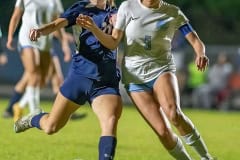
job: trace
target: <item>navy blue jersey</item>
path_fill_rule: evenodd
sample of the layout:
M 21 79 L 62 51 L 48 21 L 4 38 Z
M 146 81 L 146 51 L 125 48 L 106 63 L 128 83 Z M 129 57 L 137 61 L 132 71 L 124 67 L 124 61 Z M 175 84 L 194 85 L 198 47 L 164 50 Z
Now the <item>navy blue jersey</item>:
M 112 14 L 117 12 L 117 9 L 107 5 L 106 9 L 100 9 L 94 6 L 87 0 L 83 0 L 75 3 L 62 14 L 60 18 L 66 18 L 68 21 L 68 27 L 73 26 L 73 34 L 75 38 L 76 42 L 76 51 L 73 55 L 73 64 L 71 68 L 74 72 L 78 74 L 89 78 L 107 82 L 112 81 L 119 81 L 119 72 L 116 66 L 116 60 L 117 56 L 116 50 L 110 50 L 103 46 L 95 37 L 90 31 L 80 27 L 80 26 L 76 25 L 76 19 L 80 13 L 81 14 L 91 16 L 94 21 L 98 27 L 102 29 L 105 33 L 111 34 L 113 26 L 108 22 Z

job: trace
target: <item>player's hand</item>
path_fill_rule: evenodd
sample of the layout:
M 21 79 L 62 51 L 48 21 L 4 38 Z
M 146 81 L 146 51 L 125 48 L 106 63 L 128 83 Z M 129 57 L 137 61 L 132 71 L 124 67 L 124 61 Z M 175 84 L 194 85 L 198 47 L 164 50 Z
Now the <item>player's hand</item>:
M 29 39 L 32 41 L 37 41 L 41 34 L 39 30 L 35 29 L 31 29 L 29 35 Z
M 91 17 L 86 15 L 80 14 L 79 15 L 76 20 L 76 24 L 80 25 L 82 27 L 91 31 L 96 27 L 96 25 Z
M 5 65 L 8 61 L 8 57 L 4 54 L 0 54 L 0 65 Z
M 8 38 L 6 45 L 6 46 L 8 49 L 13 51 L 14 50 L 16 49 L 13 47 L 13 39 L 12 38 Z
M 203 71 L 205 71 L 209 64 L 209 60 L 207 56 L 203 55 L 201 56 L 197 56 L 195 62 L 195 63 L 197 66 L 198 70 Z
M 115 13 L 116 14 L 112 14 L 109 20 L 109 23 L 113 25 L 114 26 L 115 26 L 117 18 L 117 14 Z

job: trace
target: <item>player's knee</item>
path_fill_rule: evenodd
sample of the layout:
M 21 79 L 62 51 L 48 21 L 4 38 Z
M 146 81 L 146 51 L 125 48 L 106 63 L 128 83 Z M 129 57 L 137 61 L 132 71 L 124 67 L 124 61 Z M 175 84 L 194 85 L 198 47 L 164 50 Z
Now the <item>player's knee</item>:
M 174 126 L 179 126 L 182 115 L 180 110 L 176 108 L 178 107 L 176 106 L 172 106 L 170 110 L 169 116 L 168 114 L 169 119 Z
M 113 131 L 116 126 L 118 122 L 118 120 L 117 116 L 113 115 L 107 118 L 102 122 L 103 126 L 103 132 L 109 133 Z
M 109 117 L 107 121 L 108 124 L 111 125 L 111 126 L 116 124 L 118 120 L 118 117 L 115 115 L 113 115 Z
M 59 128 L 58 130 L 57 125 L 53 124 L 49 124 L 51 125 L 47 125 L 44 129 L 44 132 L 49 135 L 51 135 L 58 132 Z
M 158 132 L 158 135 L 161 140 L 162 139 L 170 139 L 168 137 L 171 135 L 170 130 L 166 127 L 162 129 Z

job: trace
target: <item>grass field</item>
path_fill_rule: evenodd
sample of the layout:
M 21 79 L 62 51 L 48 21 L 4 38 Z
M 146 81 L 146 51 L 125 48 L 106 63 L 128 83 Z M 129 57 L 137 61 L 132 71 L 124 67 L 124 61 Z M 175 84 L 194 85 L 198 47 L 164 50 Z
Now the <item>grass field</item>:
M 15 134 L 13 131 L 13 121 L 10 119 L 6 119 L 0 118 L 0 159 L 3 160 L 97 160 L 98 137 L 100 132 L 97 119 L 89 106 L 83 106 L 78 112 L 87 114 L 86 118 L 69 122 L 60 132 L 52 136 L 48 136 L 36 129 L 32 129 L 20 134 Z M 239 160 L 240 154 L 239 150 L 240 142 L 239 136 L 240 132 L 240 112 L 225 112 L 211 111 L 189 110 L 185 109 L 184 111 L 192 120 L 198 128 L 208 145 L 210 152 L 220 160 Z M 119 123 L 118 136 L 118 147 L 116 153 L 115 160 L 170 160 L 172 159 L 164 149 L 154 134 L 144 122 L 137 112 L 134 107 L 124 106 L 123 114 Z M 199 158 L 193 150 L 189 146 L 185 146 L 194 159 L 198 160 Z M 49 111 L 52 102 L 42 102 L 43 109 Z M 0 107 L 1 114 L 6 106 L 7 101 L 1 99 Z

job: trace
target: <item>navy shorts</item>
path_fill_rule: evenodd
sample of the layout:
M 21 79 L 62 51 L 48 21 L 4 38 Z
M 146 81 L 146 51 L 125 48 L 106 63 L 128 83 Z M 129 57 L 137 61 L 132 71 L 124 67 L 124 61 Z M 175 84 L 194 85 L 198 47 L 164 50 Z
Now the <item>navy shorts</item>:
M 94 98 L 95 98 L 101 95 L 111 94 L 112 95 L 118 95 L 120 96 L 119 86 L 118 82 L 113 84 L 114 83 L 108 82 L 103 82 L 88 78 L 77 74 L 73 72 L 71 72 L 67 77 L 64 82 L 60 89 L 60 91 L 64 97 L 76 103 L 77 104 L 82 105 L 87 101 L 91 104 Z

